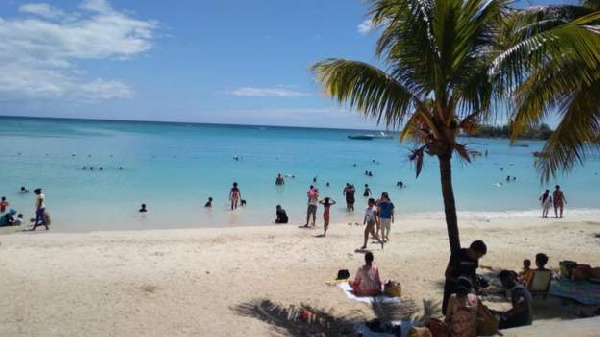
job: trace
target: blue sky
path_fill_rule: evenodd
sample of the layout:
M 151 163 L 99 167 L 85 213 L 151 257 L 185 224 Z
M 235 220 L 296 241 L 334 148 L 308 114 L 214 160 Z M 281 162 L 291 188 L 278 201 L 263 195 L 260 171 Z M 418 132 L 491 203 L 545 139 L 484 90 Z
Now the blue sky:
M 368 5 L 361 0 L 309 0 L 295 1 L 273 0 L 166 1 L 160 0 L 73 0 L 36 2 L 15 0 L 5 0 L 0 3 L 0 103 L 0 115 L 82 118 L 151 120 L 334 127 L 369 128 L 375 124 L 343 109 L 321 94 L 308 69 L 311 64 L 328 57 L 344 57 L 375 63 L 372 53 L 375 35 L 363 28 Z

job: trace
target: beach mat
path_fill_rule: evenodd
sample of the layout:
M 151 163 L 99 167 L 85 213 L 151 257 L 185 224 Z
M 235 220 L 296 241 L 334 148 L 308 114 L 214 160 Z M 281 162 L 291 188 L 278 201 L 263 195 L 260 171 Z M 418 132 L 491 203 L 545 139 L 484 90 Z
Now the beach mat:
M 337 287 L 343 290 L 347 297 L 353 300 L 365 303 L 372 303 L 376 302 L 385 303 L 401 303 L 401 299 L 398 297 L 391 297 L 383 295 L 375 296 L 355 296 L 348 282 L 338 283 Z
M 582 304 L 595 306 L 600 304 L 600 285 L 585 281 L 574 282 L 567 280 L 555 280 L 551 282 L 550 293 L 555 296 L 573 299 L 574 300 Z

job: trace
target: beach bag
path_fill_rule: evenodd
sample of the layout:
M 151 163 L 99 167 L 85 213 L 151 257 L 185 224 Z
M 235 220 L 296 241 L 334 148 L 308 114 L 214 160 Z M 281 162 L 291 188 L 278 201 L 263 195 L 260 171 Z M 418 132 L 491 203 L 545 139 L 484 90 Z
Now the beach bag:
M 493 336 L 497 334 L 499 330 L 499 321 L 484 304 L 480 304 L 480 308 L 478 312 L 477 321 L 477 336 Z
M 444 321 L 438 318 L 435 318 L 431 317 L 426 321 L 425 326 L 430 332 L 432 337 L 446 337 L 447 335 L 447 329 L 446 325 Z
M 339 269 L 337 275 L 336 280 L 346 280 L 350 278 L 350 275 L 349 270 L 345 269 Z
M 384 286 L 384 292 L 387 296 L 394 297 L 401 297 L 401 286 L 399 282 L 391 281 L 390 279 Z
M 411 337 L 433 337 L 429 329 L 428 329 L 424 327 L 414 327 L 414 326 L 410 328 L 408 336 Z

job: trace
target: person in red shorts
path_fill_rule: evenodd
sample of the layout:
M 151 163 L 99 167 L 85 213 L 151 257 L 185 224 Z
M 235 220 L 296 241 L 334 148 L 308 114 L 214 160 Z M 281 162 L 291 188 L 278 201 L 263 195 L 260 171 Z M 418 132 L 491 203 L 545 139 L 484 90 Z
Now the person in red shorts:
M 332 198 L 326 197 L 325 199 L 320 201 L 320 202 L 324 207 L 324 235 L 322 236 L 326 236 L 326 233 L 328 228 L 330 217 L 330 207 L 336 203 Z

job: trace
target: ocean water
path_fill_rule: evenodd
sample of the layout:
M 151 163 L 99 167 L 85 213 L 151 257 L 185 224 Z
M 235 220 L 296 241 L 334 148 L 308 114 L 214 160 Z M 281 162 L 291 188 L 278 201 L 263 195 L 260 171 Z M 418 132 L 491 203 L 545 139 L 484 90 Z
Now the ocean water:
M 281 204 L 290 216 L 292 224 L 304 224 L 306 191 L 315 176 L 322 196 L 328 196 L 339 202 L 332 209 L 332 222 L 347 222 L 359 219 L 367 202 L 362 196 L 364 184 L 369 184 L 375 194 L 389 192 L 400 215 L 442 212 L 442 204 L 438 164 L 434 157 L 427 158 L 422 175 L 416 180 L 413 166 L 408 160 L 410 144 L 401 144 L 396 140 L 352 141 L 346 137 L 358 131 L 322 129 L 174 123 L 27 119 L 0 117 L 0 194 L 7 197 L 12 207 L 29 218 L 33 215 L 34 195 L 18 193 L 20 186 L 43 188 L 47 199 L 47 208 L 53 217 L 54 231 L 126 230 L 215 226 L 261 225 L 273 223 L 275 204 Z M 467 214 L 537 214 L 539 196 L 547 186 L 541 184 L 534 168 L 532 152 L 541 149 L 542 142 L 524 141 L 521 146 L 510 146 L 506 140 L 468 138 L 460 140 L 483 153 L 487 148 L 488 157 L 481 156 L 468 165 L 456 160 L 453 167 L 454 187 L 458 211 Z M 598 195 L 600 160 L 592 159 L 584 166 L 548 185 L 561 184 L 566 195 L 568 212 L 600 209 Z M 228 207 L 228 193 L 233 181 L 238 182 L 247 206 L 231 213 Z M 357 188 L 356 213 L 347 215 L 342 189 L 348 181 Z M 274 179 L 278 172 L 296 175 L 286 179 L 285 186 L 274 186 Z M 215 199 L 214 208 L 206 210 L 203 206 L 209 195 Z M 137 211 L 141 203 L 148 203 L 149 213 L 141 216 Z M 504 183 L 506 175 L 516 176 L 516 182 Z M 395 186 L 400 179 L 407 186 L 401 190 Z M 374 177 L 364 176 L 365 169 L 374 172 Z M 93 165 L 95 171 L 82 170 Z

